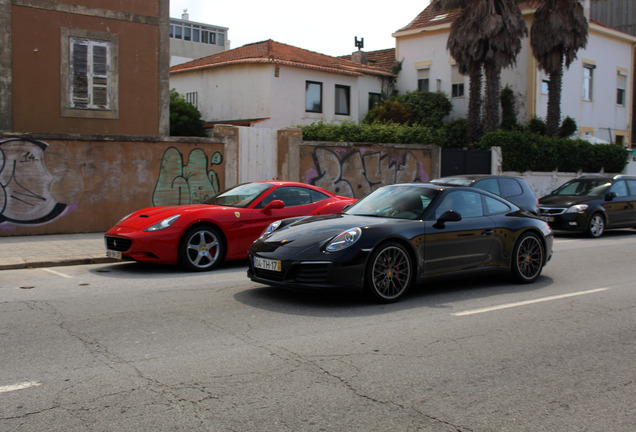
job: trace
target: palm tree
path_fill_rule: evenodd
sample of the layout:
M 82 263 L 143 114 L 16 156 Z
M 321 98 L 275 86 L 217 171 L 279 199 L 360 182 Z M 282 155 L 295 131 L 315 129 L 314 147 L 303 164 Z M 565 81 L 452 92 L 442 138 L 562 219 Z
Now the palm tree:
M 497 129 L 499 125 L 499 108 L 500 76 L 501 70 L 514 64 L 521 47 L 521 38 L 527 35 L 527 28 L 516 0 L 434 0 L 431 4 L 433 10 L 444 10 L 461 9 L 458 16 L 451 26 L 447 48 L 457 62 L 461 73 L 470 75 L 469 112 L 469 128 L 478 123 L 481 99 L 482 66 L 486 77 L 484 131 L 489 132 Z
M 546 126 L 548 136 L 555 136 L 558 132 L 561 114 L 560 110 L 563 67 L 568 68 L 575 58 L 578 49 L 586 47 L 587 42 L 588 24 L 584 15 L 583 8 L 578 0 L 542 0 L 535 13 L 530 36 L 532 50 L 540 68 L 548 74 L 548 100 Z

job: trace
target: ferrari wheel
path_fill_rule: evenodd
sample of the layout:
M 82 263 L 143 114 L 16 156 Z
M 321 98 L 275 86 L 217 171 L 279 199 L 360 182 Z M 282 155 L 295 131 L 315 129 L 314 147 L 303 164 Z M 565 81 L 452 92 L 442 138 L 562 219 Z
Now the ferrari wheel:
M 587 228 L 587 233 L 590 237 L 597 238 L 601 236 L 604 232 L 605 224 L 605 219 L 600 213 L 596 213 L 592 215 Z
M 374 251 L 369 260 L 366 271 L 365 285 L 367 293 L 374 300 L 381 303 L 388 303 L 396 301 L 403 296 L 411 284 L 413 276 L 413 267 L 410 256 L 406 249 L 398 243 L 391 242 L 382 245 Z
M 225 246 L 224 241 L 217 229 L 210 226 L 203 226 L 201 225 L 190 228 L 181 239 L 179 253 L 179 260 L 180 264 L 184 269 L 192 271 L 203 271 L 210 270 L 218 266 L 223 259 L 225 251 Z
M 514 249 L 512 259 L 512 273 L 513 277 L 517 282 L 524 283 L 530 283 L 536 280 L 539 276 L 542 270 L 544 263 L 544 249 L 541 241 L 536 234 L 530 233 L 524 233 L 517 242 Z

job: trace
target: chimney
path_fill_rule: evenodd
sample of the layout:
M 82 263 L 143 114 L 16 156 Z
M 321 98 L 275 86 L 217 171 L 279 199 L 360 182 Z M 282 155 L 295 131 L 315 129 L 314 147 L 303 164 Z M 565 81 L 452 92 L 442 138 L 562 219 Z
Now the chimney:
M 187 9 L 184 9 L 182 16 L 182 20 L 189 21 L 189 13 L 188 15 Z
M 360 50 L 353 52 L 351 58 L 352 61 L 366 65 L 368 64 L 368 55 L 367 53 Z

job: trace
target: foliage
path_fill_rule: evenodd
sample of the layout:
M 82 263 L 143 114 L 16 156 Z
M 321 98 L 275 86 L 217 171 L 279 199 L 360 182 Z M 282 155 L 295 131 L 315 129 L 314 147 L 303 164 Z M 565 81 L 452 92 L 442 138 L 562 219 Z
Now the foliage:
M 388 124 L 408 124 L 411 117 L 411 110 L 403 103 L 394 99 L 388 99 L 379 103 L 367 113 L 363 122 L 369 124 L 373 123 Z
M 443 142 L 438 143 L 441 147 L 450 148 L 464 148 L 468 146 L 468 120 L 462 118 L 446 122 L 443 126 L 443 130 L 445 139 Z
M 354 122 L 345 122 L 337 124 L 329 124 L 321 122 L 317 122 L 310 125 L 302 125 L 298 127 L 302 130 L 303 140 L 308 141 L 343 142 L 376 143 L 417 144 L 437 144 L 445 139 L 442 131 L 427 127 L 421 126 L 411 126 L 392 124 L 382 124 L 378 123 L 368 124 L 357 124 Z
M 526 126 L 527 131 L 531 133 L 533 133 L 541 135 L 545 135 L 546 133 L 546 124 L 544 120 L 540 118 L 535 116 L 529 120 Z
M 201 114 L 195 106 L 186 101 L 184 97 L 177 93 L 175 89 L 170 89 L 170 136 L 197 136 L 204 137 L 208 135 L 203 127 L 204 123 L 201 119 Z
M 504 89 L 501 90 L 500 96 L 502 112 L 502 117 L 501 128 L 505 130 L 512 130 L 518 128 L 517 116 L 516 97 L 514 91 L 511 87 L 507 85 Z
M 559 129 L 558 136 L 565 138 L 572 136 L 573 134 L 577 132 L 578 128 L 576 121 L 572 117 L 567 116 L 563 121 Z
M 500 146 L 502 150 L 503 166 L 503 171 L 550 171 L 557 170 L 565 172 L 601 172 L 621 173 L 627 164 L 629 152 L 619 144 L 601 144 L 595 145 L 583 140 L 572 140 L 565 138 L 544 136 L 527 131 L 508 131 L 498 130 L 484 135 L 479 143 L 479 148 L 488 149 L 494 146 Z

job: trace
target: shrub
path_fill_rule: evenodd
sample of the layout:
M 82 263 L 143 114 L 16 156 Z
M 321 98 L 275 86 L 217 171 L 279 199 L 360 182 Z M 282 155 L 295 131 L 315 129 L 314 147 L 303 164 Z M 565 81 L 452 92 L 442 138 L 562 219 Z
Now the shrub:
M 501 90 L 500 97 L 501 106 L 502 110 L 502 114 L 501 129 L 508 130 L 518 129 L 516 102 L 514 91 L 511 87 L 507 86 Z
M 409 121 L 409 125 L 418 125 L 432 127 L 441 127 L 443 123 L 443 119 L 451 113 L 452 109 L 452 103 L 446 94 L 442 92 L 411 91 L 397 96 L 396 100 L 402 103 L 409 108 L 411 112 L 411 116 Z
M 196 136 L 203 137 L 207 136 L 204 126 L 204 123 L 201 119 L 201 114 L 195 106 L 186 101 L 184 97 L 177 93 L 175 89 L 170 89 L 170 136 Z
M 402 102 L 393 99 L 389 99 L 383 101 L 370 110 L 365 117 L 364 123 L 370 124 L 374 123 L 389 124 L 408 124 L 411 117 L 411 110 Z
M 576 131 L 577 133 L 578 128 L 577 124 L 575 120 L 568 116 L 563 120 L 559 130 L 558 136 L 565 138 L 572 136 Z
M 541 135 L 546 135 L 547 128 L 546 124 L 544 120 L 538 117 L 534 117 L 527 123 L 526 128 L 529 132 L 534 133 Z
M 440 147 L 451 148 L 463 148 L 467 146 L 467 129 L 468 123 L 466 119 L 461 118 L 444 123 L 442 130 L 443 130 L 446 139 L 444 143 L 439 143 Z

